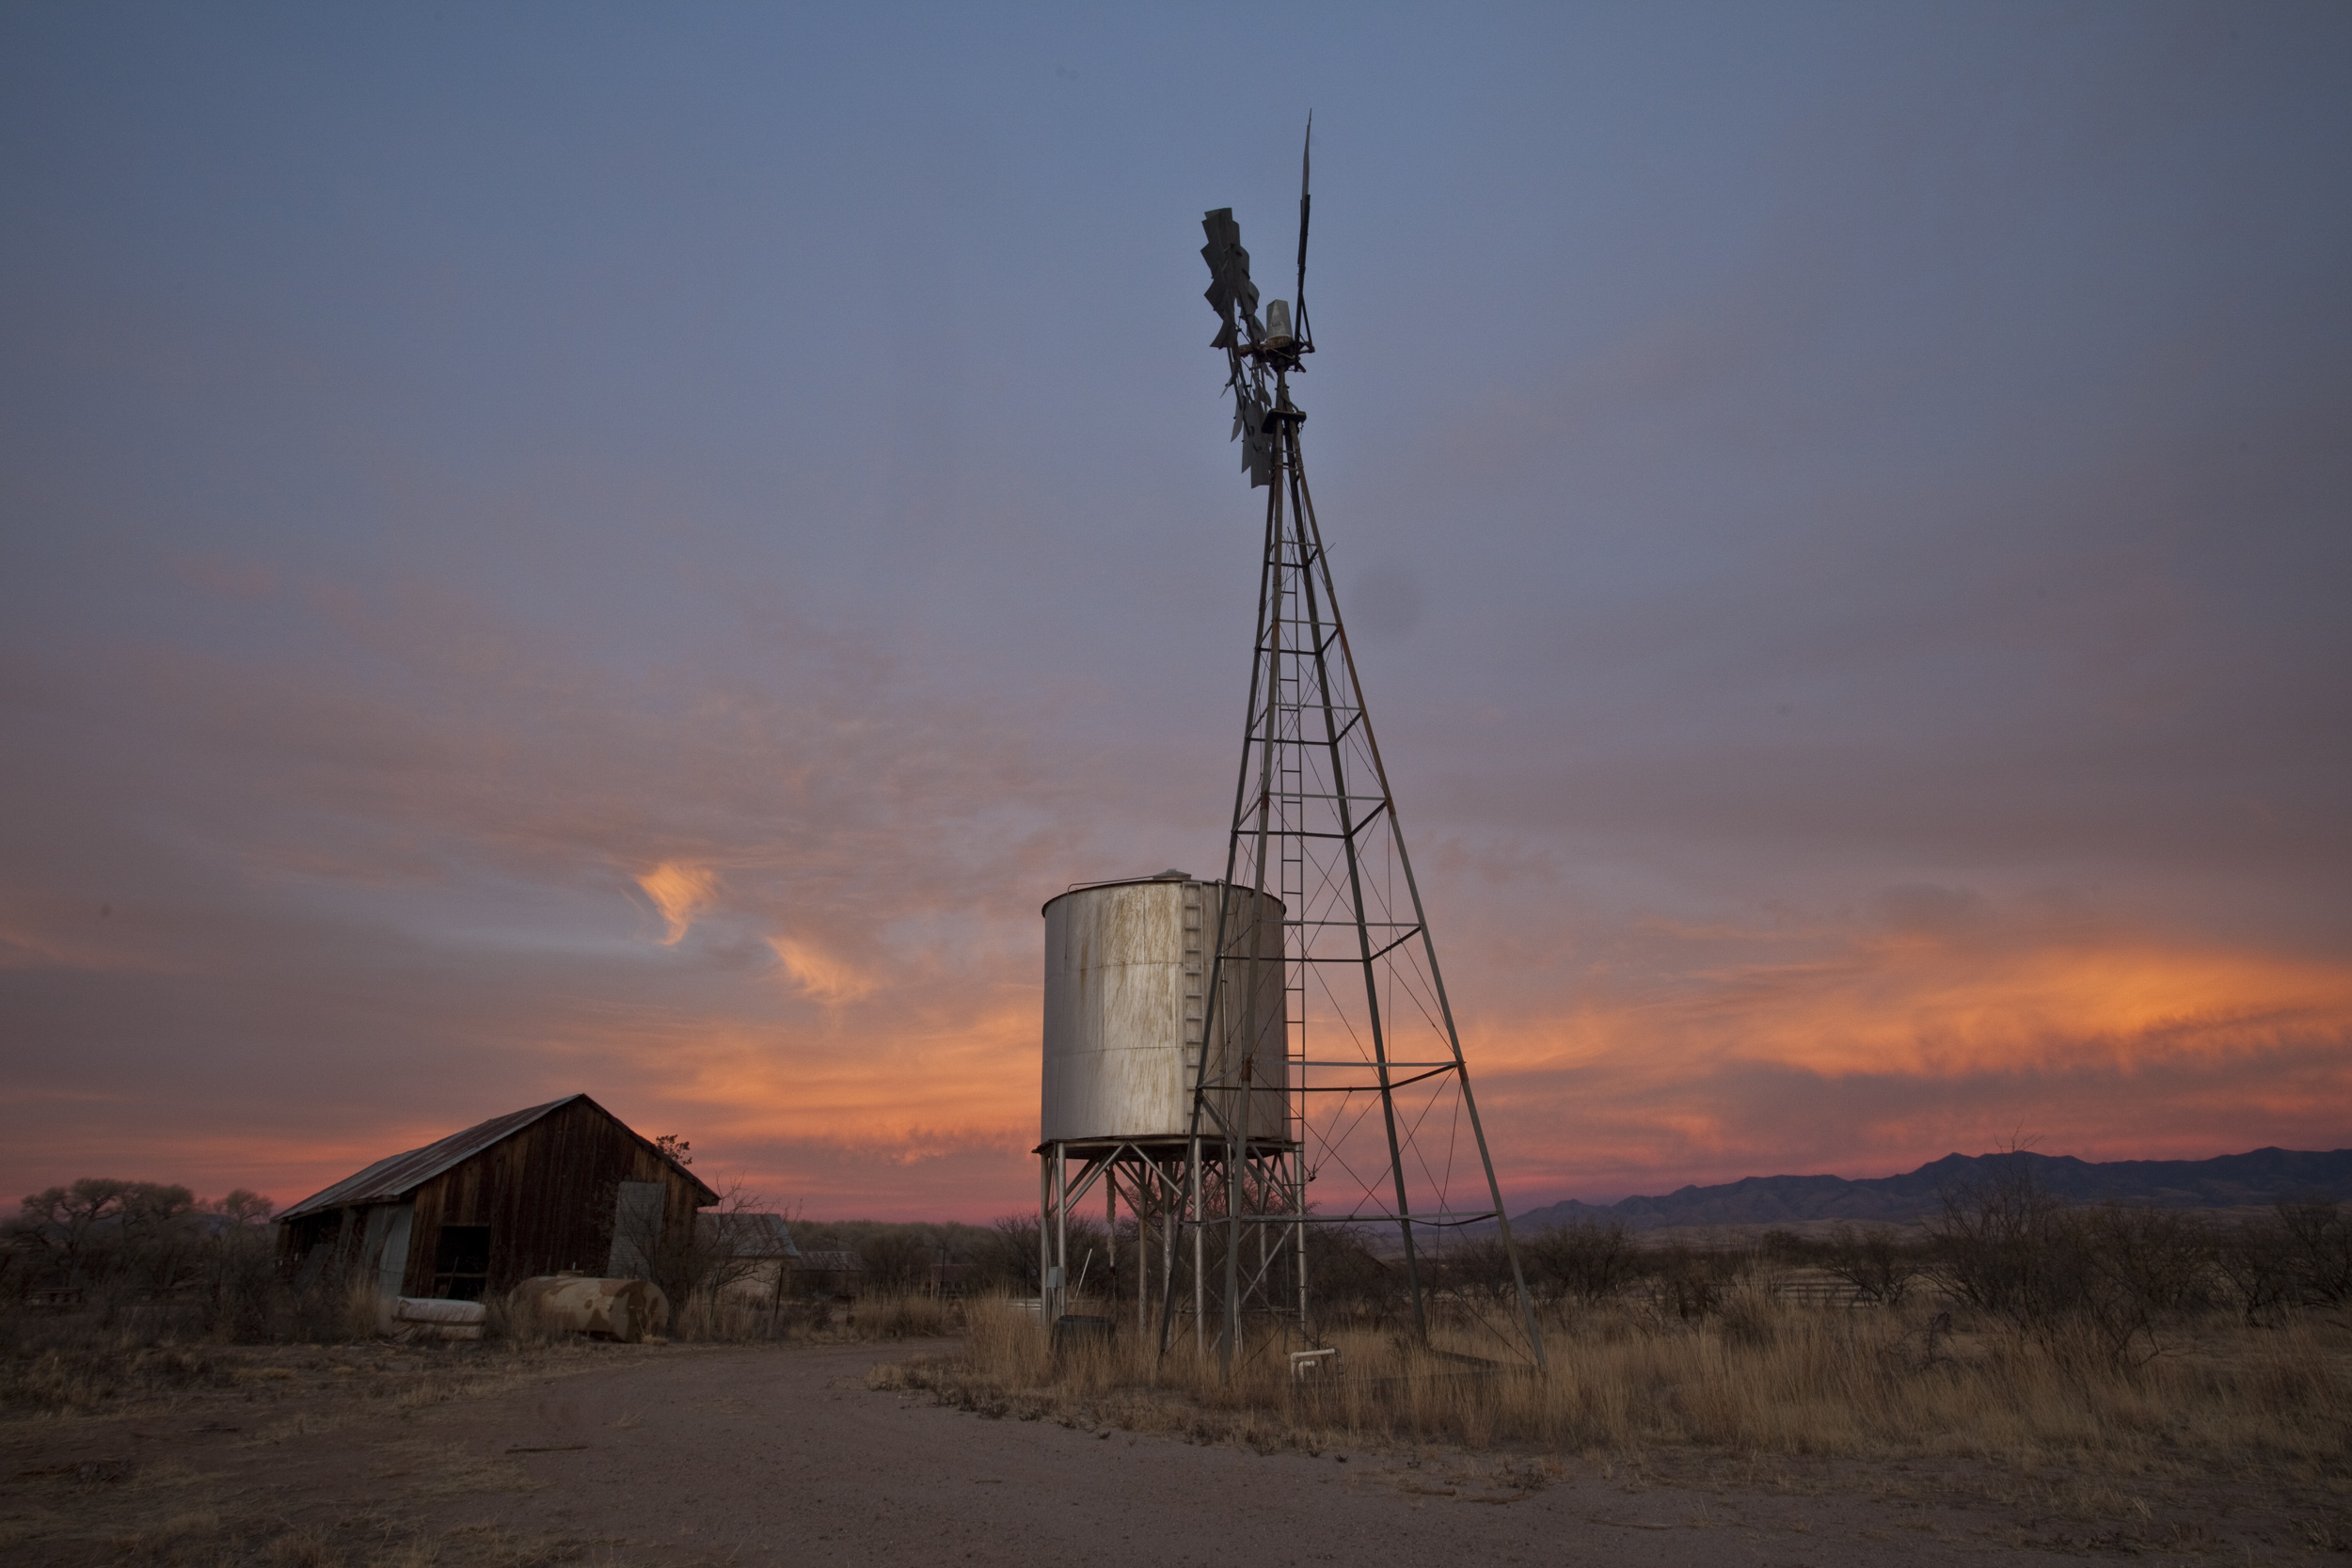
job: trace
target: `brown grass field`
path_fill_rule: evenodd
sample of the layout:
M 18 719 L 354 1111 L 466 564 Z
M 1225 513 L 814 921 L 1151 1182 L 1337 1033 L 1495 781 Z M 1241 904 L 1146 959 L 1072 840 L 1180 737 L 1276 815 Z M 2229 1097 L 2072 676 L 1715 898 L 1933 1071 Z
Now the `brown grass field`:
M 2324 1487 L 2352 1472 L 2352 1326 L 2312 1316 L 2257 1330 L 2217 1314 L 2176 1325 L 2146 1360 L 2120 1363 L 2087 1333 L 2032 1337 L 1962 1317 L 1931 1302 L 1873 1310 L 1785 1305 L 1759 1289 L 1703 1320 L 1683 1321 L 1626 1303 L 1571 1312 L 1549 1333 L 1549 1371 L 1470 1364 L 1496 1348 L 1486 1335 L 1434 1329 L 1432 1357 L 1391 1335 L 1342 1328 L 1327 1338 L 1342 1351 L 1343 1376 L 1295 1380 L 1280 1354 L 1246 1355 L 1231 1383 L 1182 1336 L 1163 1361 L 1152 1335 L 1055 1354 L 1033 1315 L 999 1303 L 974 1303 L 961 1354 L 878 1369 L 878 1386 L 920 1386 L 961 1403 L 1033 1400 L 1140 1430 L 1308 1449 L 1399 1443 L 1629 1455 L 1667 1449 L 1855 1460 L 1963 1458 L 2007 1465 L 2062 1465 L 2106 1476 L 2228 1472 Z
M 0 1557 L 10 1562 L 198 1568 L 529 1568 L 559 1562 L 932 1561 L 928 1532 L 959 1528 L 969 1507 L 937 1474 L 968 1464 L 975 1492 L 1031 1463 L 1042 1488 L 989 1500 L 1006 1518 L 963 1553 L 973 1561 L 1024 1561 L 1028 1530 L 1072 1528 L 1073 1503 L 1125 1517 L 1087 1468 L 1149 1460 L 1184 1518 L 1200 1471 L 1236 1454 L 1327 1530 L 1385 1519 L 1363 1560 L 1413 1560 L 1436 1540 L 1489 1541 L 1498 1561 L 1556 1529 L 1561 1561 L 1677 1561 L 1740 1539 L 1804 1545 L 1796 1560 L 1826 1564 L 2107 1555 L 2191 1563 L 2327 1561 L 2352 1545 L 2352 1329 L 2313 1313 L 2259 1329 L 2219 1316 L 2171 1325 L 2158 1354 L 2140 1363 L 1977 1322 L 1928 1338 L 1929 1306 L 1855 1309 L 1785 1305 L 1760 1292 L 1690 1322 L 1622 1301 L 1573 1313 L 1555 1324 L 1548 1376 L 1428 1356 L 1370 1329 L 1339 1332 L 1344 1375 L 1306 1385 L 1263 1355 L 1227 1385 L 1184 1343 L 1163 1363 L 1129 1332 L 1106 1347 L 1055 1355 L 1036 1316 L 999 1301 L 876 1300 L 781 1339 L 624 1346 L 524 1336 L 470 1346 L 136 1344 L 52 1324 L 47 1350 L 9 1364 L 0 1439 Z M 1724 1536 L 1629 1556 L 1628 1532 L 1669 1528 Z M 920 1529 L 898 1524 L 918 1497 L 940 1514 Z M 892 1340 L 962 1320 L 961 1338 Z M 701 1323 L 707 1340 L 763 1323 Z

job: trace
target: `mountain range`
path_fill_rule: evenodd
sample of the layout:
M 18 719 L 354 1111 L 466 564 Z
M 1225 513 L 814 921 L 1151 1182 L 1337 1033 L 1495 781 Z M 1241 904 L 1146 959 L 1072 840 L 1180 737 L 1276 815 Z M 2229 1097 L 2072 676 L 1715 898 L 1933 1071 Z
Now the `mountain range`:
M 1903 1175 L 1856 1180 L 1827 1175 L 1748 1178 L 1727 1184 L 1685 1187 L 1662 1196 L 1632 1196 L 1606 1206 L 1567 1199 L 1512 1217 L 1514 1228 L 1617 1222 L 1635 1231 L 1689 1226 L 1766 1226 L 1834 1221 L 1905 1224 L 1940 1212 L 1943 1192 L 1984 1180 L 2025 1164 L 2051 1194 L 2070 1203 L 2120 1202 L 2174 1208 L 2220 1209 L 2267 1206 L 2282 1197 L 2312 1195 L 2352 1199 L 2352 1148 L 2320 1152 L 2269 1148 L 2198 1161 L 2128 1161 L 2098 1163 L 2026 1151 L 1973 1156 L 1953 1153 Z

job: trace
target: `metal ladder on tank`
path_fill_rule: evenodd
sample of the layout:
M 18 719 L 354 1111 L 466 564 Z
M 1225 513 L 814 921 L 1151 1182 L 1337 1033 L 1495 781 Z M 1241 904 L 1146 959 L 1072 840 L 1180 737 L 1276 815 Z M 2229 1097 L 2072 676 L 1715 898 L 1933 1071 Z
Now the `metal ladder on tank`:
M 1184 889 L 1184 926 L 1183 1068 L 1185 1083 L 1198 1083 L 1204 1053 L 1204 1013 L 1208 967 L 1203 940 L 1203 886 L 1199 882 L 1187 882 Z M 1195 1292 L 1196 1352 L 1205 1349 L 1204 1220 L 1200 1186 L 1200 1139 L 1196 1133 L 1188 1150 L 1187 1178 L 1193 1190 L 1179 1202 L 1187 1201 L 1193 1219 L 1193 1274 Z M 1172 1286 L 1175 1227 L 1170 1227 L 1164 1236 L 1164 1245 L 1170 1250 L 1163 1276 Z

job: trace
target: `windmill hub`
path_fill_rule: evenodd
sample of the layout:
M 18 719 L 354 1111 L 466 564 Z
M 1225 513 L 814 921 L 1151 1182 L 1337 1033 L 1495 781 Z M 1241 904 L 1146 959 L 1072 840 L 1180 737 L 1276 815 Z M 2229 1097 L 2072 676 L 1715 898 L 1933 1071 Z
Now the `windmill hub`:
M 1268 302 L 1265 316 L 1265 334 L 1263 341 L 1265 347 L 1274 350 L 1287 349 L 1293 346 L 1295 340 L 1292 330 L 1290 308 L 1284 300 L 1278 299 Z

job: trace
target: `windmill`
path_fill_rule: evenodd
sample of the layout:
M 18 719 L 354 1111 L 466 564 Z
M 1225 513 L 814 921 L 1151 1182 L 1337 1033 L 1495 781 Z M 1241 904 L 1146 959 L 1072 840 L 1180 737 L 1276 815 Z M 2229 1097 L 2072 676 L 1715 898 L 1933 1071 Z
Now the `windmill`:
M 1310 1232 L 1325 1225 L 1393 1235 L 1417 1338 L 1428 1342 L 1434 1265 L 1467 1227 L 1495 1227 L 1516 1310 L 1495 1309 L 1486 1326 L 1541 1366 L 1545 1353 L 1500 1192 L 1438 956 L 1342 618 L 1301 452 L 1302 413 L 1291 400 L 1290 381 L 1315 348 L 1304 297 L 1311 198 L 1311 124 L 1303 162 L 1293 300 L 1262 302 L 1230 208 L 1204 214 L 1207 300 L 1220 324 L 1211 346 L 1225 353 L 1243 470 L 1266 494 L 1255 651 L 1224 876 L 1218 892 L 1202 1039 L 1219 1039 L 1219 1000 L 1259 995 L 1262 967 L 1279 960 L 1281 1006 L 1254 1015 L 1237 1050 L 1198 1050 L 1189 1124 L 1195 1178 L 1184 1185 L 1179 1225 L 1193 1237 L 1196 1334 L 1206 1333 L 1203 1237 L 1222 1233 L 1218 1353 L 1229 1374 L 1252 1321 L 1275 1322 L 1312 1344 Z M 1283 1099 L 1281 1136 L 1269 1136 L 1249 1101 L 1260 1081 Z M 1176 1299 L 1163 1298 L 1161 1347 L 1168 1345 Z

